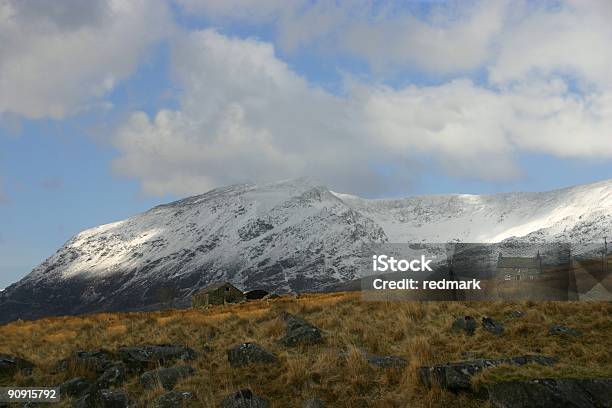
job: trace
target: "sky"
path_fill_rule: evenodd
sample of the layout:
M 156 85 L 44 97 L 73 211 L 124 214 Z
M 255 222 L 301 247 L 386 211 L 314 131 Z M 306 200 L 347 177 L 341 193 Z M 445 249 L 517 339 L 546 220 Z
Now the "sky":
M 500 0 L 422 1 L 324 0 L 57 0 L 49 3 L 32 0 L 0 0 L 0 288 L 18 280 L 80 230 L 128 217 L 152 206 L 228 184 L 271 181 L 304 176 L 314 177 L 333 190 L 371 197 L 393 197 L 418 194 L 541 191 L 612 178 L 612 3 L 606 0 Z

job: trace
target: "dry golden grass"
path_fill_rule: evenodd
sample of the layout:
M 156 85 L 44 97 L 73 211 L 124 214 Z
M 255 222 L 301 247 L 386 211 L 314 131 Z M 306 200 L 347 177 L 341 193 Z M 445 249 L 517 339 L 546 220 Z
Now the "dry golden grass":
M 436 388 L 429 390 L 419 384 L 416 371 L 419 366 L 481 357 L 492 358 L 537 353 L 558 357 L 559 363 L 553 368 L 536 366 L 495 368 L 474 379 L 477 384 L 511 378 L 558 377 L 612 377 L 612 303 L 577 302 L 363 302 L 358 293 L 334 293 L 282 298 L 270 301 L 255 301 L 237 305 L 213 307 L 207 310 L 177 310 L 146 313 L 106 313 L 88 316 L 53 318 L 30 322 L 17 322 L 0 327 L 0 352 L 21 356 L 35 362 L 38 367 L 31 377 L 17 375 L 12 385 L 47 386 L 60 383 L 76 375 L 91 375 L 74 366 L 66 373 L 51 375 L 51 369 L 57 361 L 77 350 L 116 349 L 123 345 L 179 343 L 201 351 L 204 344 L 213 347 L 214 352 L 202 354 L 194 364 L 197 374 L 179 384 L 177 389 L 195 392 L 198 399 L 194 406 L 217 406 L 224 396 L 238 389 L 249 387 L 270 401 L 273 407 L 299 407 L 306 398 L 319 397 L 334 407 L 440 407 L 449 406 L 482 407 L 484 403 L 469 395 L 455 395 Z M 286 328 L 279 317 L 282 311 L 298 314 L 322 329 L 326 335 L 326 344 L 304 348 L 289 349 L 277 343 Z M 231 369 L 227 361 L 226 349 L 246 341 L 253 341 L 278 354 L 281 364 Z M 480 329 L 472 337 L 450 332 L 454 317 L 469 314 L 479 319 L 486 315 L 501 321 L 514 309 L 526 312 L 524 317 L 505 321 L 506 333 L 499 337 Z M 400 355 L 409 361 L 407 368 L 401 371 L 383 370 L 371 366 L 364 359 L 361 349 L 377 354 Z M 125 388 L 141 406 L 147 406 L 163 390 L 143 391 L 136 377 L 131 377 Z M 574 338 L 547 335 L 550 324 L 565 324 L 583 332 L 583 336 Z M 58 406 L 70 405 L 68 400 Z

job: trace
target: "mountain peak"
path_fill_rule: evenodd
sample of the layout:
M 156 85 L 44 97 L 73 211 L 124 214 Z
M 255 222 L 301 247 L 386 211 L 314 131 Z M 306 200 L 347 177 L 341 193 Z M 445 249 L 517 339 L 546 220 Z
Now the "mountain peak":
M 373 243 L 392 242 L 497 242 L 508 239 L 537 241 L 586 242 L 600 241 L 612 227 L 612 180 L 541 193 L 511 193 L 488 195 L 444 195 L 372 200 L 346 194 L 333 193 L 315 179 L 303 177 L 268 183 L 247 183 L 217 188 L 206 193 L 159 206 L 125 220 L 93 228 L 78 234 L 22 280 L 0 292 L 0 321 L 16 318 L 37 317 L 36 313 L 68 314 L 108 310 L 134 310 L 156 306 L 161 291 L 174 290 L 177 298 L 187 302 L 191 293 L 215 281 L 228 281 L 243 289 L 264 288 L 281 292 L 324 289 L 342 282 L 358 278 L 358 268 L 364 249 Z

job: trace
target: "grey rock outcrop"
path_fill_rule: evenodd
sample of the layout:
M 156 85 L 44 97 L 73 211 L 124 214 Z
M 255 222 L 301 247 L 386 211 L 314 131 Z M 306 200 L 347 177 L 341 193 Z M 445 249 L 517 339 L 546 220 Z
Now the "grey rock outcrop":
M 181 345 L 165 344 L 167 345 L 150 345 L 123 347 L 118 349 L 118 353 L 121 359 L 129 369 L 136 370 L 144 370 L 156 366 L 169 364 L 178 361 L 193 361 L 199 354 L 192 349 Z
M 452 326 L 452 330 L 457 332 L 462 331 L 471 336 L 474 334 L 477 326 L 476 321 L 473 317 L 467 315 L 459 317 L 453 322 Z
M 5 377 L 11 377 L 15 374 L 20 371 L 30 375 L 35 366 L 32 362 L 18 357 L 5 354 L 0 354 L 0 378 Z
M 287 326 L 285 336 L 280 339 L 280 341 L 284 346 L 293 347 L 300 345 L 308 345 L 319 344 L 323 342 L 323 337 L 320 329 L 308 322 L 302 318 L 287 313 L 282 316 Z
M 266 400 L 261 397 L 256 395 L 249 389 L 244 389 L 236 392 L 226 397 L 222 400 L 221 407 L 224 408 L 268 408 L 269 404 Z
M 524 381 L 510 381 L 493 384 L 487 387 L 490 401 L 493 407 L 500 408 L 558 408 L 562 407 L 583 408 L 607 408 L 612 407 L 612 379 L 535 379 Z
M 232 348 L 227 351 L 228 360 L 232 368 L 242 367 L 251 364 L 270 364 L 278 362 L 277 356 L 273 353 L 266 350 L 256 343 L 243 343 Z
M 482 327 L 487 331 L 496 335 L 501 335 L 503 334 L 505 329 L 503 325 L 500 323 L 489 317 L 483 317 L 482 320 Z
M 160 396 L 154 400 L 153 404 L 153 408 L 180 408 L 186 405 L 187 402 L 192 400 L 195 398 L 193 393 L 184 391 L 171 391 Z
M 127 408 L 130 406 L 129 399 L 127 392 L 123 390 L 108 389 L 104 389 L 99 392 L 98 406 L 101 408 Z
M 180 366 L 166 368 L 162 368 L 146 372 L 140 376 L 140 384 L 146 389 L 154 389 L 159 384 L 165 389 L 170 391 L 182 379 L 192 376 L 195 371 L 191 366 L 186 365 Z
M 439 384 L 442 388 L 454 391 L 469 390 L 471 387 L 471 377 L 476 374 L 488 368 L 495 367 L 501 365 L 511 365 L 520 366 L 531 363 L 549 366 L 556 364 L 556 359 L 550 357 L 538 355 L 527 355 L 515 357 L 498 359 L 481 359 L 428 366 L 419 368 L 418 372 L 421 383 L 430 388 L 435 383 Z
M 582 333 L 578 330 L 566 326 L 560 325 L 554 325 L 550 327 L 549 332 L 550 335 L 567 335 L 569 336 L 578 337 L 582 335 Z

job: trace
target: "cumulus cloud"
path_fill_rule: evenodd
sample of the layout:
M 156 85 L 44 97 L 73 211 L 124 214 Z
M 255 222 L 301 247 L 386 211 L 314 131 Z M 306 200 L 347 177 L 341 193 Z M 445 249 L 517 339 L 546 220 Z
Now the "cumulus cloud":
M 275 55 L 273 45 L 256 40 L 227 37 L 211 29 L 192 33 L 179 40 L 172 60 L 182 91 L 180 110 L 161 110 L 152 119 L 140 111 L 117 131 L 114 142 L 121 155 L 114 164 L 116 173 L 141 180 L 145 192 L 152 194 L 177 193 L 182 194 L 197 193 L 219 185 L 255 179 L 267 180 L 313 174 L 338 190 L 376 193 L 380 185 L 375 166 L 382 164 L 393 169 L 387 180 L 391 183 L 405 183 L 415 163 L 442 167 L 452 174 L 490 180 L 505 180 L 521 174 L 515 160 L 516 154 L 527 151 L 577 158 L 612 157 L 612 146 L 608 143 L 612 120 L 612 94 L 603 91 L 582 95 L 570 92 L 564 78 L 533 78 L 526 82 L 501 89 L 484 86 L 467 79 L 458 79 L 436 86 L 409 86 L 401 89 L 358 83 L 351 85 L 343 96 L 336 96 L 314 86 L 293 71 Z
M 226 36 L 213 29 L 181 33 L 174 31 L 166 2 L 138 0 L 64 0 L 52 2 L 0 0 L 0 117 L 62 118 L 96 103 L 131 73 L 149 48 L 172 32 L 172 64 L 179 93 L 179 107 L 151 114 L 136 112 L 118 128 L 112 140 L 120 155 L 113 163 L 115 173 L 138 180 L 147 194 L 192 194 L 221 185 L 249 180 L 270 180 L 311 174 L 338 190 L 376 194 L 387 185 L 407 184 L 416 173 L 435 166 L 453 175 L 496 181 L 511 179 L 522 174 L 516 156 L 529 151 L 565 158 L 612 158 L 612 78 L 608 72 L 612 62 L 612 5 L 604 0 L 515 1 L 503 0 L 434 3 L 424 12 L 411 6 L 399 8 L 396 2 L 281 0 L 176 0 L 186 13 L 201 13 L 211 23 L 231 27 L 235 22 L 277 27 L 274 44 L 255 39 Z M 302 47 L 319 47 L 366 61 L 383 79 L 386 68 L 419 70 L 441 81 L 436 85 L 412 85 L 396 88 L 383 85 L 376 79 L 346 80 L 345 88 L 337 95 L 315 85 L 281 60 L 274 49 L 299 53 Z
M 178 0 L 190 13 L 200 13 L 218 22 L 233 20 L 275 24 L 277 31 L 277 44 L 287 51 L 293 51 L 300 47 L 316 44 L 363 59 L 379 70 L 387 67 L 411 65 L 431 72 L 448 73 L 470 70 L 480 66 L 487 61 L 496 36 L 500 34 L 509 6 L 509 0 L 465 1 L 431 2 L 428 13 L 414 7 L 399 6 L 397 2 L 348 1 L 266 0 L 261 3 L 242 0 Z
M 172 24 L 166 5 L 162 1 L 128 0 L 93 0 L 84 2 L 77 0 L 40 1 L 28 0 L 0 0 L 0 112 L 16 114 L 32 119 L 49 117 L 59 119 L 86 108 L 113 89 L 118 82 L 128 77 L 134 70 L 139 60 L 150 47 L 170 32 Z
M 544 77 L 561 74 L 575 80 L 578 86 L 588 87 L 608 88 L 612 87 L 612 77 L 609 70 L 612 65 L 612 24 L 612 3 L 604 0 L 568 0 L 551 9 L 537 4 L 522 8 L 508 17 L 508 22 L 497 40 L 499 46 L 496 58 L 488 69 L 490 81 L 497 84 L 505 84 L 535 76 Z
M 162 110 L 153 118 L 138 112 L 116 134 L 115 145 L 123 155 L 114 163 L 115 170 L 120 174 L 140 179 L 146 192 L 155 194 L 200 192 L 217 185 L 247 180 L 288 178 L 304 175 L 320 176 L 357 187 L 360 177 L 371 178 L 370 172 L 365 169 L 368 153 L 363 147 L 338 155 L 348 144 L 356 142 L 361 134 L 352 121 L 351 106 L 344 100 L 311 86 L 277 58 L 271 45 L 250 39 L 245 40 L 226 37 L 212 30 L 191 33 L 177 43 L 173 59 L 179 84 L 184 90 L 179 111 Z M 364 163 L 363 169 L 351 165 L 356 161 Z
M 315 45 L 324 49 L 361 58 L 377 70 L 392 67 L 419 69 L 428 73 L 456 74 L 486 68 L 493 83 L 504 83 L 537 73 L 546 75 L 561 72 L 594 81 L 610 83 L 609 67 L 612 57 L 610 43 L 612 35 L 612 3 L 606 0 L 557 0 L 553 1 L 505 0 L 486 0 L 425 2 L 426 7 L 415 7 L 419 2 L 412 3 L 359 1 L 266 0 L 259 2 L 244 0 L 177 0 L 188 12 L 201 14 L 221 25 L 229 21 L 244 21 L 254 24 L 266 23 L 276 27 L 276 44 L 287 51 L 293 51 L 301 46 Z

